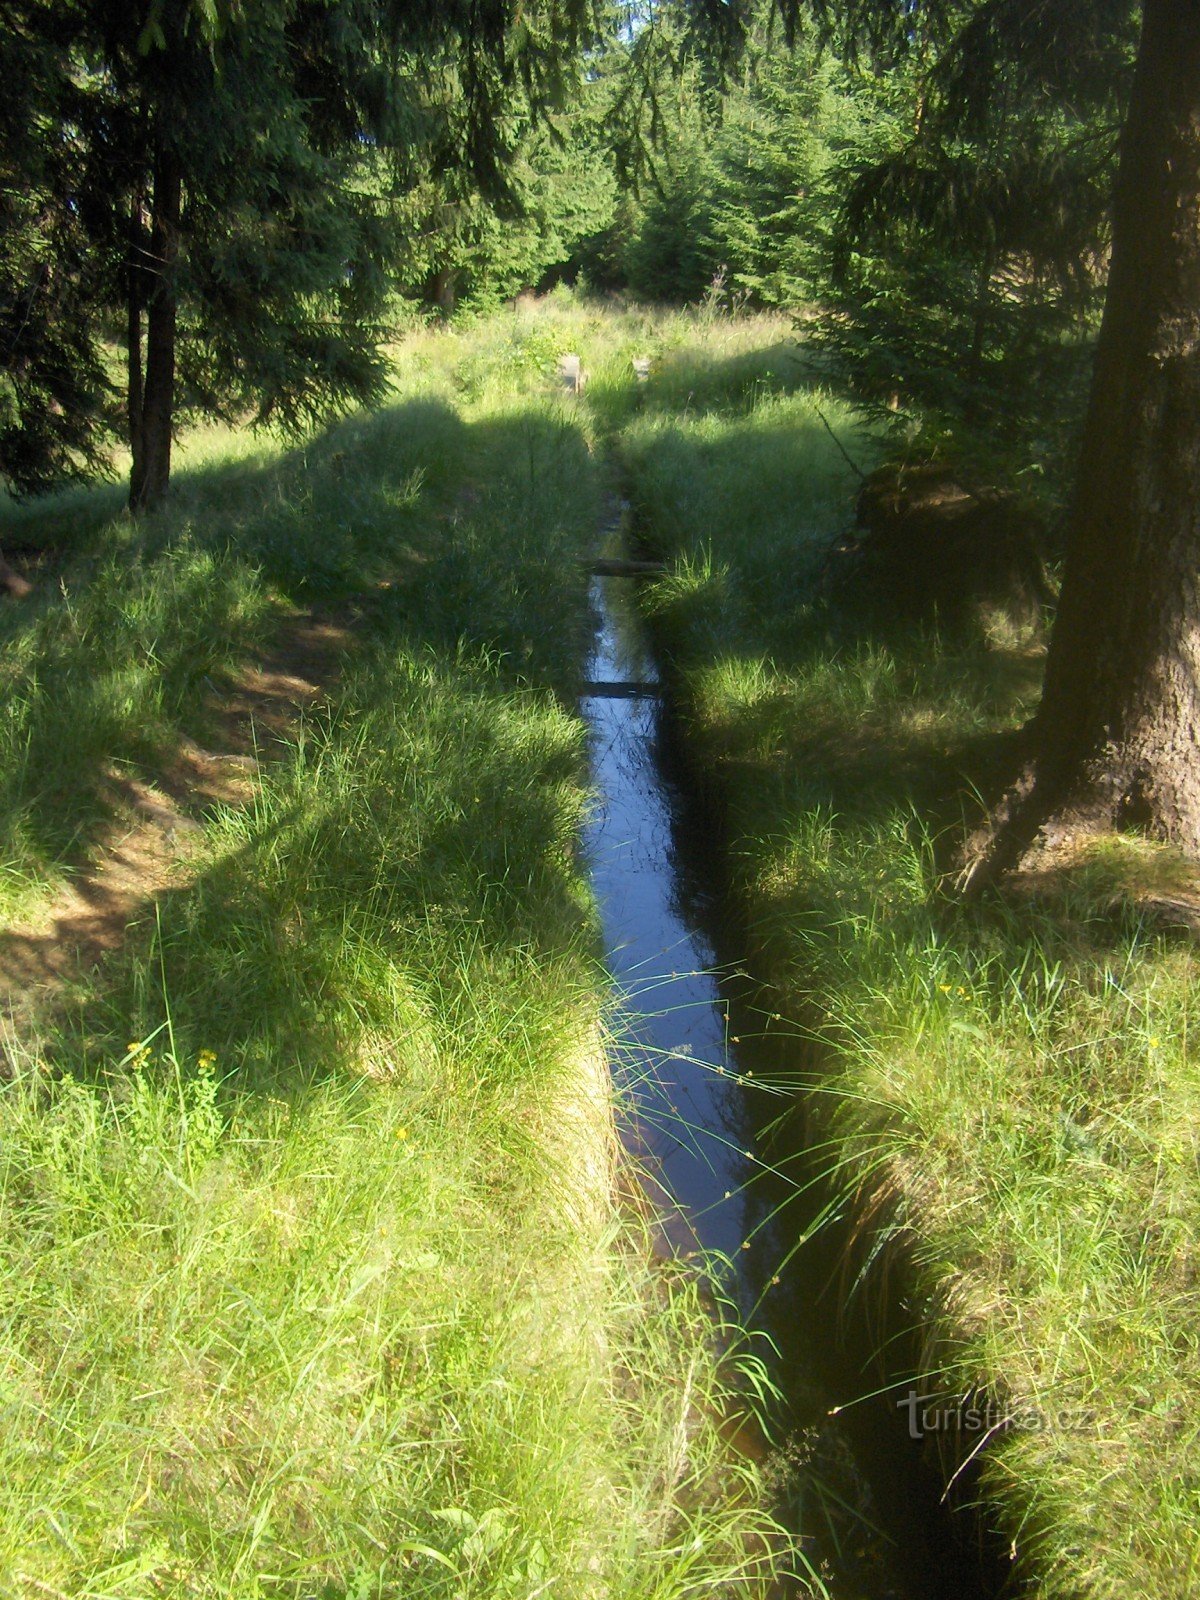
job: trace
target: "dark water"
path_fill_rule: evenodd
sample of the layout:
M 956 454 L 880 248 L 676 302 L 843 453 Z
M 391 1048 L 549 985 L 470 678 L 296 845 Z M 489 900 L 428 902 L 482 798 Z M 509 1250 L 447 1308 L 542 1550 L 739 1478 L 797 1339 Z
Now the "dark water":
M 586 842 L 611 970 L 620 1001 L 615 1072 L 631 1112 L 627 1140 L 641 1160 L 648 1185 L 671 1210 L 670 1243 L 681 1254 L 693 1247 L 728 1258 L 723 1287 L 773 1346 L 772 1375 L 786 1397 L 779 1428 L 797 1488 L 790 1514 L 805 1534 L 808 1553 L 836 1600 L 968 1600 L 997 1593 L 997 1579 L 944 1504 L 929 1445 L 911 1441 L 893 1356 L 889 1390 L 873 1352 L 885 1336 L 900 1350 L 904 1342 L 871 1326 L 865 1306 L 845 1312 L 845 1228 L 821 1215 L 822 1191 L 782 1081 L 794 1075 L 804 1047 L 755 1002 L 753 986 L 728 960 L 719 891 L 719 859 L 673 770 L 653 663 L 645 653 L 625 578 L 594 579 L 593 595 L 600 622 L 582 709 L 590 727 L 596 803 Z M 901 1302 L 888 1310 L 890 1324 L 916 1323 L 918 1314 Z

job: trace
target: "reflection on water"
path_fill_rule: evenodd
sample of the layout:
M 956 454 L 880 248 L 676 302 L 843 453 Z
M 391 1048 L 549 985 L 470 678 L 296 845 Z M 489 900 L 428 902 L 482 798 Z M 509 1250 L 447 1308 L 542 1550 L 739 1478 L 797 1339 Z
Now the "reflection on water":
M 829 1284 L 837 1265 L 837 1244 L 829 1235 L 797 1250 L 814 1205 L 798 1190 L 813 1163 L 773 1127 L 791 1102 L 769 1088 L 789 1047 L 747 1000 L 747 982 L 719 964 L 705 927 L 719 934 L 718 903 L 706 881 L 706 840 L 681 815 L 678 796 L 663 776 L 657 673 L 645 651 L 625 578 L 593 579 L 593 599 L 600 621 L 581 708 L 590 728 L 595 803 L 585 841 L 611 970 L 620 1002 L 614 1074 L 625 1087 L 632 1125 L 625 1136 L 679 1221 L 670 1238 L 677 1250 L 692 1244 L 729 1258 L 729 1283 L 751 1325 L 768 1334 L 778 1355 L 776 1379 L 785 1392 L 793 1456 L 810 1467 L 798 1475 L 804 1502 L 794 1511 L 837 1600 L 970 1600 L 990 1588 L 949 1537 L 933 1476 L 919 1448 L 909 1441 L 893 1395 L 863 1399 L 880 1381 L 845 1334 Z
M 636 1143 L 651 1172 L 680 1207 L 705 1247 L 735 1255 L 743 1242 L 741 1189 L 746 1177 L 746 1159 L 734 1138 L 737 1118 L 726 1073 L 728 1039 L 711 950 L 700 931 L 682 920 L 675 908 L 671 811 L 653 759 L 659 709 L 653 665 L 638 654 L 635 635 L 622 637 L 619 615 L 605 612 L 589 676 L 597 683 L 637 682 L 652 691 L 631 699 L 589 694 L 582 705 L 591 729 L 593 779 L 598 796 L 586 839 L 592 878 L 601 912 L 609 968 L 625 1002 L 614 1071 L 634 1088 L 629 1100 L 637 1112 Z M 629 580 L 595 580 L 596 588 Z

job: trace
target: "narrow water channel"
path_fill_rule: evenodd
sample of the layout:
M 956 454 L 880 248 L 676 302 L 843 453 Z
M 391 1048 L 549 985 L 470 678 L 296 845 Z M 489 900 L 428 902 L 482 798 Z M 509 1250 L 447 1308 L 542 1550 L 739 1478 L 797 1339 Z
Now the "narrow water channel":
M 770 1335 L 774 1378 L 786 1398 L 782 1423 L 799 1488 L 792 1514 L 835 1600 L 979 1600 L 996 1592 L 995 1578 L 964 1538 L 955 1536 L 927 1450 L 912 1441 L 895 1393 L 878 1394 L 880 1376 L 867 1359 L 872 1335 L 842 1313 L 836 1281 L 836 1225 L 797 1250 L 815 1202 L 789 1186 L 789 1164 L 772 1129 L 787 1106 L 778 1089 L 779 1056 L 788 1043 L 772 1036 L 725 952 L 714 852 L 664 757 L 664 713 L 654 665 L 638 625 L 629 577 L 594 578 L 593 604 L 600 620 L 581 707 L 590 729 L 593 780 L 597 797 L 585 844 L 619 1004 L 615 1068 L 630 1122 L 626 1135 L 660 1204 L 671 1213 L 670 1247 L 716 1252 L 730 1262 L 725 1289 L 737 1298 L 750 1325 Z

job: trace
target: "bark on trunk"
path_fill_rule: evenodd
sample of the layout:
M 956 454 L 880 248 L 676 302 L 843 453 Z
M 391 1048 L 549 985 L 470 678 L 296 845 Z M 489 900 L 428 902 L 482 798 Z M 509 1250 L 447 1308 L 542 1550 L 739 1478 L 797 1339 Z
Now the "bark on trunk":
M 1050 646 L 1043 703 L 1032 727 L 1031 781 L 1010 796 L 1009 817 L 999 836 L 1006 866 L 1022 852 L 1046 820 L 1058 815 L 1104 827 L 1145 826 L 1200 856 L 1200 384 L 1200 0 L 1145 0 L 1138 61 L 1122 140 L 1114 206 L 1110 277 L 1070 524 L 1062 594 Z
M 174 151 L 160 142 L 155 162 L 148 270 L 154 281 L 146 300 L 146 336 L 140 426 L 131 427 L 131 442 L 140 445 L 140 461 L 136 449 L 130 487 L 130 508 L 136 513 L 154 509 L 164 497 L 170 477 L 175 371 L 177 306 L 176 275 L 182 190 L 180 166 Z
M 142 197 L 138 192 L 131 203 L 127 264 L 127 416 L 130 448 L 132 460 L 131 483 L 140 480 L 144 472 L 142 438 L 144 391 L 142 359 L 142 318 L 144 295 L 143 289 L 146 247 Z

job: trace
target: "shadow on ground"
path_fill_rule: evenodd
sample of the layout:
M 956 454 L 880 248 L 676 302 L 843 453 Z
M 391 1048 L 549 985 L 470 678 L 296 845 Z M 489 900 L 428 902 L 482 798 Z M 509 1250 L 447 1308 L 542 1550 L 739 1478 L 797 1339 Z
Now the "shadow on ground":
M 109 1077 L 131 1038 L 149 1037 L 169 1018 L 181 1054 L 214 1049 L 242 1086 L 290 1092 L 332 1070 L 386 1074 L 408 1060 L 436 1014 L 451 1033 L 538 1027 L 530 974 L 580 960 L 586 922 L 570 864 L 582 793 L 583 749 L 577 726 L 561 709 L 575 692 L 589 620 L 581 557 L 598 523 L 601 487 L 579 427 L 537 403 L 469 423 L 441 402 L 415 401 L 347 422 L 276 460 L 205 466 L 180 475 L 168 510 L 136 531 L 121 518 L 63 568 L 63 583 L 2 615 L 21 716 L 9 718 L 10 780 L 2 814 L 28 865 L 73 862 L 74 880 L 37 926 L 23 927 L 3 954 L 18 984 L 60 990 L 53 1055 L 61 1069 Z M 166 804 L 152 831 L 125 832 L 130 782 Z M 212 792 L 213 766 L 250 758 L 259 773 L 244 795 Z M 194 855 L 195 816 L 208 817 L 212 849 Z

